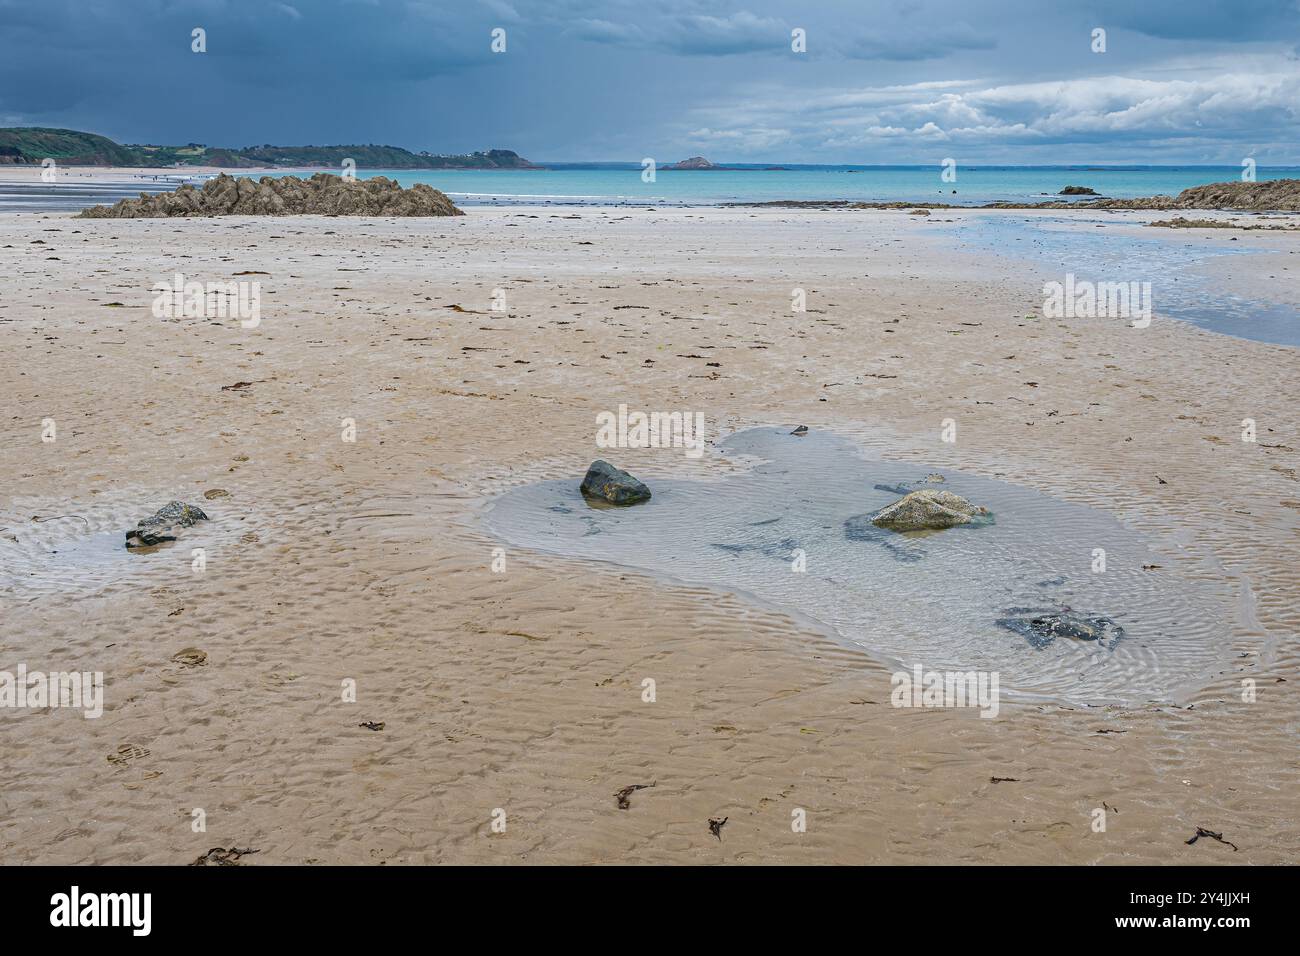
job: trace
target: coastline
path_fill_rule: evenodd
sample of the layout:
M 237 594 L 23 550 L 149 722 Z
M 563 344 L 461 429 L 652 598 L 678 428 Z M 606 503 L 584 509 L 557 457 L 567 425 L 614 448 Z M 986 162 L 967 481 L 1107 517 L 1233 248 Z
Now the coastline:
M 27 295 L 4 297 L 0 378 L 13 410 L 5 425 L 8 551 L 37 573 L 7 583 L 4 657 L 97 664 L 110 675 L 105 718 L 18 714 L 0 730 L 12 770 L 0 850 L 10 862 L 185 862 L 210 845 L 256 846 L 261 863 L 498 862 L 1287 863 L 1300 848 L 1293 732 L 1300 706 L 1279 680 L 1295 680 L 1299 618 L 1296 350 L 1159 320 L 1140 332 L 1106 319 L 1028 320 L 1043 304 L 1040 273 L 927 235 L 935 223 L 894 211 L 485 207 L 458 219 L 75 220 L 61 213 L 0 215 L 0 241 L 17 249 Z M 1191 551 L 1243 586 L 1226 640 L 1240 658 L 1186 703 L 1102 709 L 1015 702 L 990 722 L 970 712 L 892 709 L 888 671 L 783 614 L 707 588 L 508 549 L 506 574 L 495 576 L 481 511 L 497 493 L 534 479 L 578 478 L 593 456 L 592 415 L 626 400 L 643 407 L 706 409 L 711 437 L 763 423 L 828 429 L 890 459 L 996 477 L 1109 513 L 1156 542 L 1171 570 Z M 196 580 L 181 549 L 95 569 L 85 593 L 34 565 L 85 532 L 77 522 L 29 519 L 77 512 L 97 531 L 117 531 L 167 500 L 214 490 L 212 570 Z M 149 288 L 175 269 L 212 278 L 264 270 L 263 327 L 151 318 Z M 1266 253 L 1233 260 L 1234 281 L 1298 301 L 1287 236 L 1248 234 Z M 643 450 L 618 452 L 618 464 L 647 479 L 722 477 L 725 465 Z M 1184 843 L 1198 825 L 1222 831 L 1241 848 Z M 66 422 L 57 455 L 38 440 L 43 418 Z M 188 825 L 192 806 L 213 808 L 201 849 Z M 1090 830 L 1090 813 L 1104 802 L 1119 809 L 1105 835 Z M 1259 421 L 1263 445 L 1242 448 L 1241 418 Z M 1177 240 L 1226 246 L 1230 237 L 1180 230 Z M 938 442 L 939 421 L 959 418 L 961 441 Z M 791 286 L 808 288 L 808 313 L 789 313 Z M 209 655 L 194 669 L 171 659 L 193 645 Z M 341 678 L 362 689 L 356 706 L 337 702 Z M 104 759 L 125 744 L 147 752 L 122 765 Z M 508 807 L 511 830 L 490 834 L 494 807 Z M 808 833 L 790 833 L 791 808 L 808 809 Z M 704 830 L 712 815 L 730 817 L 724 841 Z M 614 792 L 654 781 L 619 811 Z M 1113 213 L 1125 230 L 1160 214 Z M 356 444 L 338 441 L 343 417 L 358 423 Z M 1240 699 L 1244 677 L 1258 681 L 1259 702 Z M 655 705 L 640 700 L 645 676 L 660 688 Z M 490 311 L 493 288 L 505 288 L 508 310 Z M 947 211 L 975 222 L 999 212 Z

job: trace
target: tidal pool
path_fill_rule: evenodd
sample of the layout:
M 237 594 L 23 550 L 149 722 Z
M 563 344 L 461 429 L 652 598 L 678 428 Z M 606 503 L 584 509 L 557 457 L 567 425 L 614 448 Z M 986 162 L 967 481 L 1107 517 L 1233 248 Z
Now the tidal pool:
M 650 481 L 654 497 L 644 504 L 621 508 L 591 504 L 578 491 L 580 477 L 521 486 L 496 498 L 484 517 L 493 534 L 514 547 L 637 569 L 668 580 L 734 591 L 817 627 L 894 669 L 996 671 L 1004 694 L 1085 704 L 1127 704 L 1181 699 L 1228 665 L 1229 631 L 1223 609 L 1235 606 L 1238 587 L 1192 557 L 1155 554 L 1145 539 L 1105 513 L 997 480 L 941 469 L 945 488 L 991 509 L 996 520 L 989 526 L 907 534 L 878 530 L 865 516 L 900 497 L 893 489 L 936 470 L 914 464 L 867 459 L 852 442 L 823 431 L 794 437 L 787 428 L 754 428 L 720 441 L 715 452 L 753 465 L 720 481 Z M 1109 618 L 1108 640 L 1031 640 L 1007 625 L 1008 619 L 1065 609 L 1082 618 Z M 1105 571 L 1095 573 L 1096 549 L 1105 549 Z

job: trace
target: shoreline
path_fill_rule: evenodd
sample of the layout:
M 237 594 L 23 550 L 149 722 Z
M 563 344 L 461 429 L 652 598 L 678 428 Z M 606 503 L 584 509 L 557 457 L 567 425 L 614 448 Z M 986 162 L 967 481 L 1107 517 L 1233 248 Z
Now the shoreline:
M 521 194 L 479 195 L 459 194 L 468 205 L 512 206 L 517 205 L 641 208 L 833 210 L 897 210 L 958 211 L 964 210 L 1147 211 L 1167 213 L 1216 212 L 1273 216 L 1300 214 L 1300 180 L 1261 180 L 1256 186 L 1283 183 L 1296 184 L 1290 192 L 1282 191 L 1276 205 L 1267 207 L 1236 205 L 1207 192 L 1212 185 L 1227 186 L 1229 197 L 1237 183 L 1215 184 L 1192 188 L 1214 201 L 1190 205 L 1165 195 L 1123 199 L 1087 195 L 1076 199 L 1048 198 L 1033 201 L 973 200 L 969 203 L 954 203 L 930 199 L 863 200 L 859 199 L 789 199 L 700 201 L 626 197 L 614 202 L 614 197 L 592 197 L 593 202 L 565 203 L 567 197 L 540 195 L 533 199 Z M 220 175 L 253 178 L 289 175 L 308 177 L 317 173 L 339 174 L 333 167 L 286 167 L 233 169 L 217 167 L 158 168 L 136 167 L 59 167 L 55 182 L 43 182 L 41 166 L 0 166 L 0 194 L 7 185 L 57 191 L 59 185 L 122 187 L 128 185 L 193 184 Z M 455 169 L 359 170 L 360 178 L 392 174 L 405 175 L 455 173 L 534 172 L 538 169 Z

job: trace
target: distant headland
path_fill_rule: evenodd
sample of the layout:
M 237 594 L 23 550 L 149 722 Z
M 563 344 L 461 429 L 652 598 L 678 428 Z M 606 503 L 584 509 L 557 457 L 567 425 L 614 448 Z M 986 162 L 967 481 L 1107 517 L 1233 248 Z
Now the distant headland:
M 511 150 L 499 149 L 456 155 L 417 153 L 398 147 L 375 145 L 297 146 L 262 145 L 236 149 L 192 143 L 181 146 L 149 145 L 124 145 L 97 134 L 64 129 L 21 127 L 0 129 L 0 164 L 40 164 L 50 158 L 60 165 L 164 168 L 193 166 L 238 169 L 269 168 L 341 168 L 346 160 L 352 160 L 358 168 L 383 169 L 541 169 Z

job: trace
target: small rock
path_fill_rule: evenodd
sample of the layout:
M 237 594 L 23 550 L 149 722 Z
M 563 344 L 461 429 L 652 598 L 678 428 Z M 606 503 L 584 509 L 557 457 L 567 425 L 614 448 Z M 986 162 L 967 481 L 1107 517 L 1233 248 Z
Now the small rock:
M 799 425 L 789 433 L 792 435 L 802 436 L 807 434 L 809 430 L 807 426 L 803 425 Z
M 630 505 L 647 500 L 652 496 L 649 488 L 643 483 L 626 472 L 613 466 L 602 460 L 596 460 L 590 467 L 579 489 L 585 496 L 598 498 L 616 505 Z
M 1069 609 L 1044 609 L 1012 608 L 1006 613 L 1010 616 L 995 621 L 998 625 L 1022 636 L 1035 648 L 1045 648 L 1059 636 L 1087 642 L 1095 642 L 1104 647 L 1111 647 L 1124 636 L 1124 628 L 1112 620 L 1103 616 L 1086 617 L 1072 613 Z
M 137 527 L 125 533 L 127 548 L 154 546 L 161 543 L 175 540 L 175 536 L 169 533 L 178 528 L 189 527 L 202 520 L 208 520 L 206 514 L 195 506 L 176 501 L 172 501 L 153 515 L 138 522 Z
M 980 525 L 991 524 L 993 520 L 991 513 L 983 507 L 974 505 L 962 497 L 947 491 L 922 490 L 913 492 L 874 513 L 870 518 L 873 525 L 895 531 L 934 530 L 973 524 Z
M 1093 188 L 1082 186 L 1075 186 L 1071 185 L 1064 188 L 1060 191 L 1059 195 L 1088 195 L 1095 196 L 1099 194 Z
M 911 210 L 909 214 L 915 216 L 931 216 L 931 211 L 926 208 L 916 208 Z

